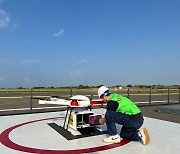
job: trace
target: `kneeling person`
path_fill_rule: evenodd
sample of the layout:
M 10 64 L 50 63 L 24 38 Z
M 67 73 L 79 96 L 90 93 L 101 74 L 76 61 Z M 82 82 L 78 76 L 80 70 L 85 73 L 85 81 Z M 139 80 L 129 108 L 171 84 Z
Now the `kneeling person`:
M 107 109 L 104 117 L 99 120 L 99 124 L 103 124 L 106 123 L 107 129 L 108 137 L 104 139 L 104 142 L 111 143 L 116 143 L 120 142 L 121 138 L 122 138 L 133 141 L 140 141 L 145 145 L 149 144 L 150 138 L 148 132 L 146 128 L 143 128 L 139 129 L 143 124 L 144 120 L 141 112 L 139 108 L 129 99 L 128 98 L 115 93 L 111 93 L 109 89 L 110 88 L 104 87 L 106 86 L 101 86 L 98 91 L 98 95 L 103 101 L 107 102 Z M 116 127 L 116 123 L 122 125 L 122 130 L 121 128 L 120 136 L 118 135 Z

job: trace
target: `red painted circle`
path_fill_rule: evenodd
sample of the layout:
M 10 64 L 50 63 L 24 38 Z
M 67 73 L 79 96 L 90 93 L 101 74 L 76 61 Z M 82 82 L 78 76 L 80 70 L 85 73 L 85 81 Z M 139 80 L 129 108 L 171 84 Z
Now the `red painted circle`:
M 36 120 L 23 123 L 13 126 L 3 131 L 0 135 L 0 142 L 7 147 L 11 148 L 12 149 L 24 152 L 35 153 L 44 153 L 48 154 L 49 153 L 54 154 L 58 153 L 59 154 L 63 153 L 63 154 L 67 153 L 69 154 L 73 153 L 74 154 L 83 153 L 94 152 L 106 150 L 118 147 L 126 144 L 130 142 L 129 140 L 124 140 L 123 138 L 120 143 L 116 143 L 102 146 L 89 148 L 85 149 L 69 150 L 54 150 L 40 149 L 28 147 L 20 145 L 17 144 L 10 140 L 9 135 L 11 132 L 13 130 L 17 128 L 28 124 L 37 122 L 47 120 L 55 119 L 60 118 L 65 118 L 63 117 L 55 117 L 53 118 L 49 118 Z

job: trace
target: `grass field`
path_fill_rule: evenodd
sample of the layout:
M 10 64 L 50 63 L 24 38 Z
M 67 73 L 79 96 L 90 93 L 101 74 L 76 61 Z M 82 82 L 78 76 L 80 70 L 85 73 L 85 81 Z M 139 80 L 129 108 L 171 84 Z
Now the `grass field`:
M 154 95 L 157 94 L 169 94 L 167 93 L 174 94 L 178 94 L 180 93 L 180 89 L 176 88 L 172 89 L 172 88 L 170 89 L 166 88 L 162 89 L 154 88 L 153 89 L 147 88 L 124 88 L 120 89 L 116 88 L 110 88 L 111 92 L 113 92 L 123 94 L 150 94 L 150 93 Z M 98 88 L 88 88 L 84 89 L 72 88 L 40 88 L 36 89 L 38 88 L 33 89 L 32 87 L 32 92 L 63 92 L 70 93 L 71 91 L 80 93 L 84 93 L 85 92 L 91 94 L 93 93 L 96 94 L 98 90 Z M 31 89 L 29 88 L 20 88 L 22 89 L 16 88 L 1 88 L 0 91 L 0 93 L 30 93 L 31 91 Z

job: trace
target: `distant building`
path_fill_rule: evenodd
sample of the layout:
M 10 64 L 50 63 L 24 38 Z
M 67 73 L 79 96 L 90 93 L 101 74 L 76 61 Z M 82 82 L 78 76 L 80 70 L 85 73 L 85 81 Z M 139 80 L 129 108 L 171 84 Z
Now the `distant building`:
M 118 89 L 120 90 L 124 87 L 120 86 L 119 87 L 115 87 L 115 91 L 119 90 Z

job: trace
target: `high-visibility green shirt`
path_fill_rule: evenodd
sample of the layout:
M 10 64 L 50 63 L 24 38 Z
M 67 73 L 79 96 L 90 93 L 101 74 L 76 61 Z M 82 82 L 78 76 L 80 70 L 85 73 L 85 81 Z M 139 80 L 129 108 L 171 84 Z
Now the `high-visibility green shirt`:
M 139 108 L 135 105 L 135 103 L 131 101 L 131 100 L 126 97 L 122 96 L 118 94 L 112 93 L 112 95 L 111 93 L 108 101 L 116 101 L 118 102 L 118 106 L 116 110 L 118 112 L 125 113 L 123 114 L 133 115 L 137 114 L 141 112 Z

